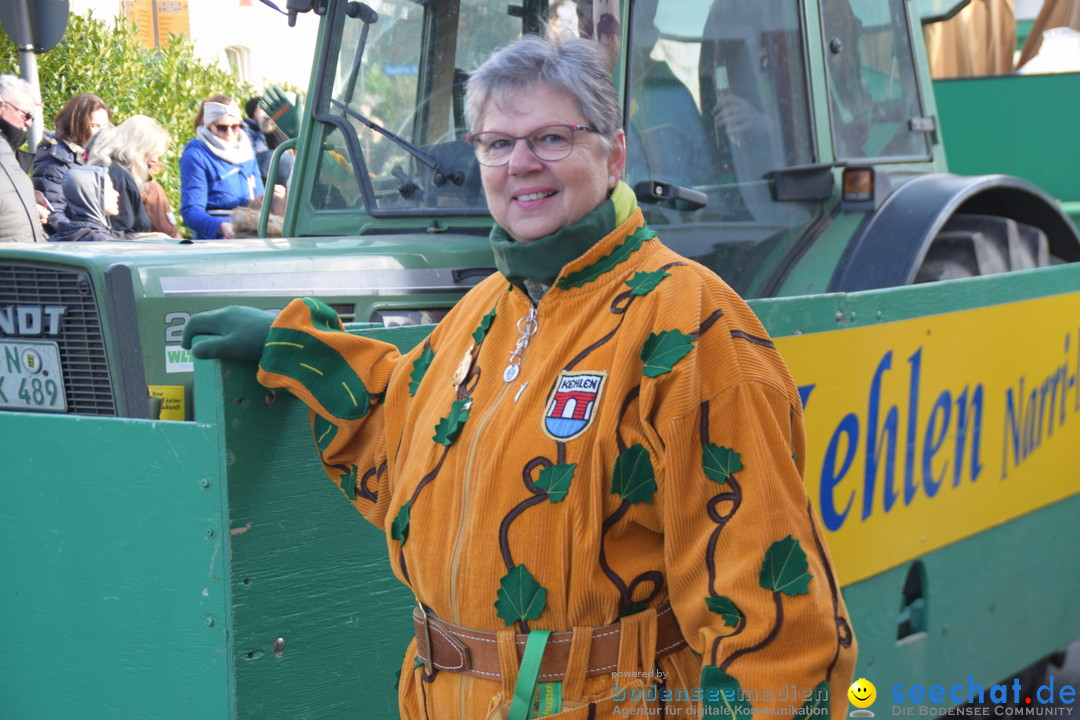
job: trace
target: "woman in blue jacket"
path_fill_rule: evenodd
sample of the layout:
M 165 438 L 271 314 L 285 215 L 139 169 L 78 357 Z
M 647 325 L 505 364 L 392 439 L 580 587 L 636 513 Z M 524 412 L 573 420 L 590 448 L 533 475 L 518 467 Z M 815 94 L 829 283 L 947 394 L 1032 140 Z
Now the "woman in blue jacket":
M 180 160 L 181 194 L 181 214 L 185 223 L 194 233 L 196 238 L 234 238 L 235 232 L 229 217 L 232 209 L 247 204 L 264 193 L 264 187 L 251 143 L 244 131 L 240 109 L 232 99 L 223 95 L 216 95 L 203 101 L 195 120 L 196 137 L 187 143 Z

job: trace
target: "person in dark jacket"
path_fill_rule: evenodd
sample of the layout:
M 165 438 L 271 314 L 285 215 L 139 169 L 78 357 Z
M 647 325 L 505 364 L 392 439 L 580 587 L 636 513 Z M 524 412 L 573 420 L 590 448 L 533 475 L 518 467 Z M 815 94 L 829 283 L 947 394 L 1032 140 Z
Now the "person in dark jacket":
M 111 227 L 116 233 L 133 234 L 153 232 L 155 229 L 143 202 L 142 195 L 147 185 L 152 179 L 151 167 L 158 163 L 172 141 L 168 133 L 155 119 L 143 115 L 134 115 L 115 127 L 102 132 L 90 143 L 90 164 L 108 167 L 109 176 L 120 197 L 118 214 L 109 218 Z
M 32 86 L 24 80 L 12 75 L 0 75 L 0 242 L 36 242 L 45 240 L 42 224 L 44 220 L 45 211 L 36 201 L 33 185 L 20 164 L 17 155 L 27 136 L 27 130 L 34 118 L 33 109 L 37 101 Z
M 62 186 L 63 178 L 71 167 L 85 164 L 87 160 L 86 144 L 100 131 L 111 126 L 109 106 L 99 97 L 90 93 L 82 93 L 70 99 L 55 117 L 55 132 L 46 134 L 38 145 L 33 161 L 32 171 L 34 188 L 43 194 L 51 207 L 47 230 L 51 232 L 67 219 Z
M 65 175 L 62 186 L 66 204 L 68 218 L 49 239 L 54 242 L 69 241 L 107 241 L 116 239 L 116 233 L 111 230 L 107 218 L 118 213 L 119 194 L 113 186 L 106 169 L 100 166 L 75 166 Z
M 180 160 L 181 191 L 181 214 L 186 225 L 192 229 L 196 238 L 234 238 L 235 231 L 229 217 L 233 209 L 247 204 L 264 193 L 264 186 L 251 143 L 243 128 L 243 120 L 240 109 L 232 99 L 223 95 L 215 95 L 203 102 L 195 120 L 196 137 L 187 143 Z

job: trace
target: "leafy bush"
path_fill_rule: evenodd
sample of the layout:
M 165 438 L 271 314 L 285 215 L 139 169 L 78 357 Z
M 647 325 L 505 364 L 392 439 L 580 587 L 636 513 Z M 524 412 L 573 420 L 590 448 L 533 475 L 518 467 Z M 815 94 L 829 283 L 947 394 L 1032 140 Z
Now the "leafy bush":
M 179 157 L 184 145 L 194 136 L 192 124 L 201 99 L 220 93 L 232 96 L 242 108 L 245 100 L 256 93 L 253 87 L 241 81 L 232 73 L 196 57 L 193 45 L 187 37 L 170 35 L 169 47 L 148 51 L 137 40 L 134 28 L 122 16 L 105 23 L 87 15 L 71 15 L 63 40 L 52 50 L 38 56 L 38 70 L 46 129 L 53 129 L 52 120 L 68 99 L 82 92 L 91 92 L 101 97 L 110 107 L 114 124 L 138 113 L 152 117 L 168 130 L 173 142 L 165 158 L 166 170 L 159 177 L 179 218 Z M 19 59 L 15 44 L 0 32 L 0 73 L 19 75 Z

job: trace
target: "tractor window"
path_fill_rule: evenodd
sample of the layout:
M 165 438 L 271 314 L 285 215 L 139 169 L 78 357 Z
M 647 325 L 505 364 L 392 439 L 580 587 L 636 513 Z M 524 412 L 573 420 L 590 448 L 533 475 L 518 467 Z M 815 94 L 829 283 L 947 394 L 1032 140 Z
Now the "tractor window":
M 487 213 L 473 152 L 464 139 L 463 93 L 468 73 L 495 49 L 509 43 L 522 32 L 523 18 L 511 15 L 506 0 L 370 0 L 366 3 L 334 4 L 340 15 L 334 19 L 331 34 L 339 40 L 331 58 L 334 84 L 319 101 L 320 119 L 337 129 L 326 136 L 337 140 L 334 153 L 325 151 L 320 155 L 319 178 L 331 180 L 345 173 L 356 177 L 341 187 L 330 187 L 313 200 L 319 210 L 364 208 L 372 214 L 439 211 Z
M 885 158 L 911 159 L 929 156 L 929 139 L 926 133 L 913 130 L 911 121 L 922 116 L 907 16 L 903 0 L 821 0 L 834 153 L 838 159 Z
M 687 207 L 679 202 L 643 206 L 647 221 L 661 232 L 666 244 L 714 269 L 745 296 L 757 294 L 762 272 L 776 252 L 803 230 L 819 210 L 820 202 L 774 200 L 769 173 L 814 163 L 817 158 L 810 116 L 801 4 L 792 0 L 639 0 L 633 4 L 630 51 L 627 58 L 628 94 L 626 123 L 628 150 L 627 180 L 633 185 L 660 182 L 704 193 L 704 207 Z

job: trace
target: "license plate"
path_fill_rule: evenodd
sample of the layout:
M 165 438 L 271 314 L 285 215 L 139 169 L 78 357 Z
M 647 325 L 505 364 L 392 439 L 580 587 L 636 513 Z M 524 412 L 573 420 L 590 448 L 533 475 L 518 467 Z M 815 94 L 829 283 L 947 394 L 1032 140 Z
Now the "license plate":
M 66 412 L 67 406 L 62 377 L 58 346 L 55 342 L 33 341 L 5 341 L 0 341 L 0 409 L 29 410 L 47 412 Z

